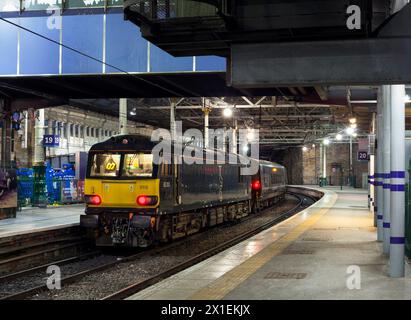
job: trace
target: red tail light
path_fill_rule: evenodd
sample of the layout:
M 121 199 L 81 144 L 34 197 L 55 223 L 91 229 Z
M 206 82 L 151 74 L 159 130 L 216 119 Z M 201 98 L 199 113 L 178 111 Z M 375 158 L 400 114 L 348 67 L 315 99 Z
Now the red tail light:
M 86 195 L 85 198 L 86 204 L 92 205 L 96 205 L 96 206 L 100 205 L 102 201 L 100 196 L 98 195 Z
M 255 191 L 259 191 L 261 188 L 261 182 L 258 180 L 257 180 L 253 182 L 252 185 L 252 189 Z
M 140 206 L 152 206 L 157 204 L 158 200 L 159 199 L 155 196 L 148 196 L 142 195 L 137 197 L 137 204 Z

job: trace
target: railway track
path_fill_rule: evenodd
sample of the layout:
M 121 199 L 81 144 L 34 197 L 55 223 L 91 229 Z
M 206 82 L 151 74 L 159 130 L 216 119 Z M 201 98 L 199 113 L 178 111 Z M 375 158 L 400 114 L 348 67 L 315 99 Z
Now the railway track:
M 217 245 L 206 249 L 199 253 L 172 264 L 171 266 L 143 280 L 130 284 L 118 290 L 113 290 L 111 293 L 98 298 L 104 300 L 114 300 L 123 299 L 191 266 L 196 264 L 238 243 L 290 217 L 304 208 L 313 202 L 309 197 L 293 193 L 292 196 L 299 198 L 296 205 L 267 222 L 223 242 Z M 67 276 L 61 279 L 61 285 L 63 289 L 69 285 L 76 283 L 85 277 L 104 272 L 134 261 L 144 261 L 144 258 L 152 258 L 165 253 L 183 248 L 192 242 L 197 241 L 196 238 L 206 237 L 207 231 L 175 242 L 122 257 L 118 257 L 109 262 L 98 265 Z M 1 297 L 0 300 L 15 300 L 32 298 L 49 290 L 46 285 L 42 284 L 23 291 Z M 274 209 L 268 208 L 258 215 Z M 245 220 L 252 219 L 252 215 Z M 0 292 L 1 290 L 1 279 L 0 277 Z M 18 273 L 14 276 L 18 277 Z
M 179 272 L 184 270 L 209 258 L 243 241 L 273 226 L 297 213 L 300 209 L 304 207 L 304 203 L 308 197 L 295 194 L 292 194 L 299 198 L 300 202 L 296 207 L 286 212 L 278 217 L 267 223 L 245 233 L 225 242 L 220 245 L 193 257 L 153 277 L 133 284 L 121 290 L 103 298 L 102 300 L 121 300 L 126 298 Z
M 92 246 L 90 241 L 83 238 L 80 233 L 78 227 L 71 227 L 64 229 L 45 231 L 32 234 L 22 235 L 5 238 L 0 241 L 0 280 L 12 277 L 14 275 L 22 274 L 43 266 L 57 261 L 61 262 L 71 257 L 74 257 L 89 250 Z

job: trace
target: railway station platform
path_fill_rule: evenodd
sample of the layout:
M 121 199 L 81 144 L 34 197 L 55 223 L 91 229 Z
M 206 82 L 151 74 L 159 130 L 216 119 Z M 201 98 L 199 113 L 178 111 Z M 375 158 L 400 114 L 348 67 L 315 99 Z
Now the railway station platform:
M 406 278 L 396 279 L 387 277 L 387 257 L 383 257 L 381 245 L 376 240 L 376 230 L 373 225 L 373 216 L 367 205 L 367 194 L 366 190 L 312 187 L 325 192 L 324 197 L 311 207 L 283 222 L 251 238 L 128 298 L 132 300 L 243 300 L 310 299 L 411 299 L 411 272 L 408 262 L 406 266 Z
M 74 204 L 76 205 L 55 206 L 57 207 L 52 206 L 45 208 L 24 208 L 18 212 L 16 218 L 10 219 L 0 220 L 0 238 L 52 230 L 79 225 L 80 215 L 84 214 L 84 204 Z

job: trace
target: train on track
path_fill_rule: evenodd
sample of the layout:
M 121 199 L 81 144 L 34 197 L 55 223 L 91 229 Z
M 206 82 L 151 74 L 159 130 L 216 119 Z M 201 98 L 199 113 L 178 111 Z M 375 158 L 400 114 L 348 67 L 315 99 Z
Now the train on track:
M 220 162 L 209 164 L 205 160 L 211 150 L 201 149 L 204 161 L 180 161 L 165 161 L 157 165 L 152 151 L 156 144 L 146 137 L 134 135 L 114 136 L 107 141 L 93 145 L 89 152 L 85 187 L 86 215 L 81 216 L 80 224 L 95 241 L 97 246 L 147 247 L 154 243 L 166 242 L 193 234 L 210 227 L 227 222 L 235 222 L 248 215 L 273 205 L 285 197 L 286 187 L 286 172 L 284 167 L 275 163 L 257 160 L 258 173 L 251 175 L 242 175 L 241 170 L 244 166 L 240 160 L 236 165 L 229 161 L 220 161 L 230 155 L 225 153 L 218 158 L 219 151 L 213 150 Z M 176 159 L 173 153 L 170 159 Z M 242 156 L 230 154 L 236 157 Z

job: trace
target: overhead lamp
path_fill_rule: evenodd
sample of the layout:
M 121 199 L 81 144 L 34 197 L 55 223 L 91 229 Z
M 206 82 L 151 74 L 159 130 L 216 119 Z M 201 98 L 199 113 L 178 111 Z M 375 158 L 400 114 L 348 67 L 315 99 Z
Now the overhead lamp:
M 132 116 L 136 116 L 137 114 L 137 110 L 138 109 L 134 108 L 130 111 L 130 115 Z
M 249 149 L 248 145 L 244 145 L 242 149 L 244 153 L 246 153 L 250 150 Z
M 355 132 L 351 135 L 355 138 L 358 136 L 358 133 Z
M 307 152 L 308 150 L 309 149 L 305 146 L 302 148 L 303 152 Z
M 356 124 L 357 123 L 357 119 L 354 117 L 353 117 L 349 119 L 349 123 L 352 124 Z
M 233 109 L 231 108 L 227 108 L 229 107 L 223 109 L 223 116 L 226 118 L 231 118 L 233 115 Z
M 346 133 L 351 136 L 352 135 L 353 135 L 355 131 L 354 128 L 350 127 L 349 127 L 347 128 L 346 129 Z
M 336 140 L 340 141 L 344 138 L 343 137 L 341 134 L 337 134 L 336 136 Z
M 326 137 L 323 141 L 324 146 L 325 145 L 329 145 L 330 144 L 330 140 L 327 138 Z
M 317 146 L 314 144 L 312 144 L 312 148 L 315 148 Z
M 352 129 L 356 129 L 357 128 L 357 124 L 352 124 L 350 126 Z

